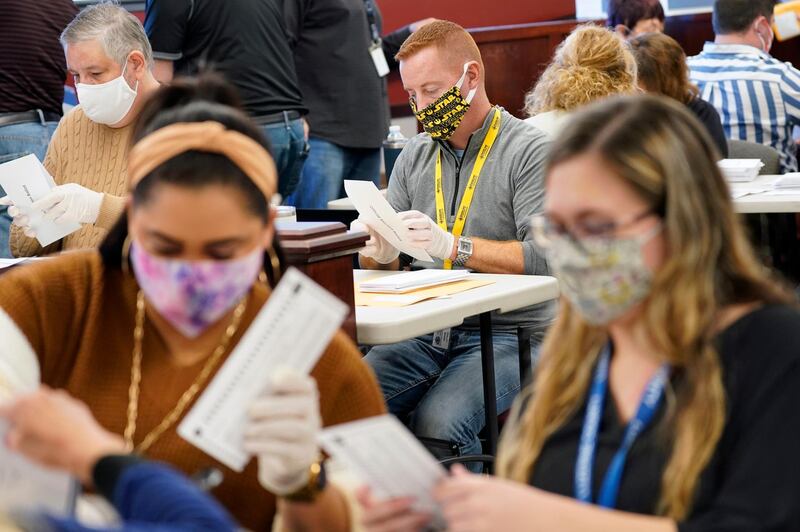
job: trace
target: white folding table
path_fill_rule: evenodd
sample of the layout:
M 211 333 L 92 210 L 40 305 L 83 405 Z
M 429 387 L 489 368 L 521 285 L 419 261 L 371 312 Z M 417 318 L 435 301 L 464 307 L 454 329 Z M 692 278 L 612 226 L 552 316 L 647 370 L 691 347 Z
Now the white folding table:
M 495 456 L 498 436 L 498 417 L 496 401 L 491 315 L 494 310 L 504 313 L 556 299 L 559 293 L 557 281 L 554 277 L 521 275 L 487 274 L 471 274 L 475 278 L 492 280 L 492 284 L 449 296 L 434 299 L 403 307 L 392 308 L 372 307 L 355 307 L 357 336 L 359 344 L 374 345 L 395 343 L 463 324 L 466 318 L 479 315 L 486 424 L 488 433 L 487 451 L 490 456 Z M 355 283 L 371 278 L 400 273 L 362 270 L 354 270 Z M 530 346 L 527 345 L 528 356 L 521 356 L 521 372 L 525 372 L 522 360 L 530 360 Z

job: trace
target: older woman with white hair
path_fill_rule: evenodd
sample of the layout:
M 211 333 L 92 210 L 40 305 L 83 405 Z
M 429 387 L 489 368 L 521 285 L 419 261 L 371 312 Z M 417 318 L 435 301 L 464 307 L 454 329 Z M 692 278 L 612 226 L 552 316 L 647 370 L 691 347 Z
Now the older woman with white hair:
M 57 186 L 36 204 L 45 211 L 45 218 L 60 222 L 81 223 L 83 228 L 43 250 L 35 239 L 37 228 L 13 203 L 8 197 L 0 199 L 0 204 L 10 206 L 9 213 L 14 219 L 10 239 L 11 252 L 16 256 L 31 256 L 63 250 L 96 247 L 124 210 L 127 158 L 132 124 L 145 100 L 159 85 L 151 73 L 153 62 L 151 47 L 140 21 L 118 5 L 107 3 L 84 8 L 66 28 L 61 37 L 69 72 L 73 75 L 80 105 L 62 119 L 50 142 L 44 164 Z

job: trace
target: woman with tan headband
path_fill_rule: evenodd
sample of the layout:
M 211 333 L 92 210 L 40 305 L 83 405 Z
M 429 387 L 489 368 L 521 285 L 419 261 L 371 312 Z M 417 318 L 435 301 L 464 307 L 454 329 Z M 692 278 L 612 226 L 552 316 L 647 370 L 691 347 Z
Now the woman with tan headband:
M 176 435 L 176 427 L 242 337 L 270 295 L 270 288 L 258 279 L 264 271 L 272 281 L 280 274 L 269 201 L 276 188 L 275 166 L 260 133 L 240 111 L 206 101 L 193 101 L 185 88 L 163 87 L 146 106 L 134 131 L 135 144 L 129 156 L 130 195 L 126 214 L 97 251 L 75 252 L 19 269 L 0 278 L 0 305 L 24 332 L 39 358 L 43 383 L 62 389 L 86 403 L 102 426 L 125 439 L 128 449 L 147 458 L 168 462 L 191 476 L 213 468 L 223 472 L 221 484 L 210 491 L 243 526 L 255 530 L 269 530 L 279 506 L 285 529 L 344 530 L 350 521 L 345 497 L 335 485 L 326 485 L 316 440 L 320 427 L 383 413 L 381 392 L 355 346 L 341 333 L 334 338 L 309 378 L 295 374 L 275 375 L 270 390 L 252 405 L 245 447 L 257 457 L 238 475 Z M 195 87 L 197 93 L 209 91 L 205 81 Z

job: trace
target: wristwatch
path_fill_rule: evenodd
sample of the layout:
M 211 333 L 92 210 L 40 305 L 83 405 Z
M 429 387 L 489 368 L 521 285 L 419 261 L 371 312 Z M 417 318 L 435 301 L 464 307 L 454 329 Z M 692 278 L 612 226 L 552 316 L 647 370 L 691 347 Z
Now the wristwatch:
M 291 494 L 284 496 L 284 499 L 293 502 L 311 503 L 315 501 L 325 488 L 327 484 L 326 474 L 324 464 L 322 459 L 311 464 L 309 468 L 309 476 L 307 484 Z
M 462 267 L 466 265 L 467 262 L 472 255 L 473 251 L 473 243 L 471 239 L 467 237 L 461 236 L 458 241 L 456 258 L 453 262 L 454 266 Z

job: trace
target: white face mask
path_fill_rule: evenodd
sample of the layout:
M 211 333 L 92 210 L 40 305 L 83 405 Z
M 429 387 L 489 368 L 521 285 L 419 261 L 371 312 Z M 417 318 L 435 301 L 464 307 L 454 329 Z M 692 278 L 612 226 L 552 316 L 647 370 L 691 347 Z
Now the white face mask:
M 106 83 L 92 85 L 79 83 L 76 84 L 77 95 L 82 109 L 88 118 L 97 123 L 108 125 L 113 125 L 121 121 L 129 112 L 137 96 L 138 80 L 135 88 L 131 89 L 124 77 L 127 61 L 120 76 Z

